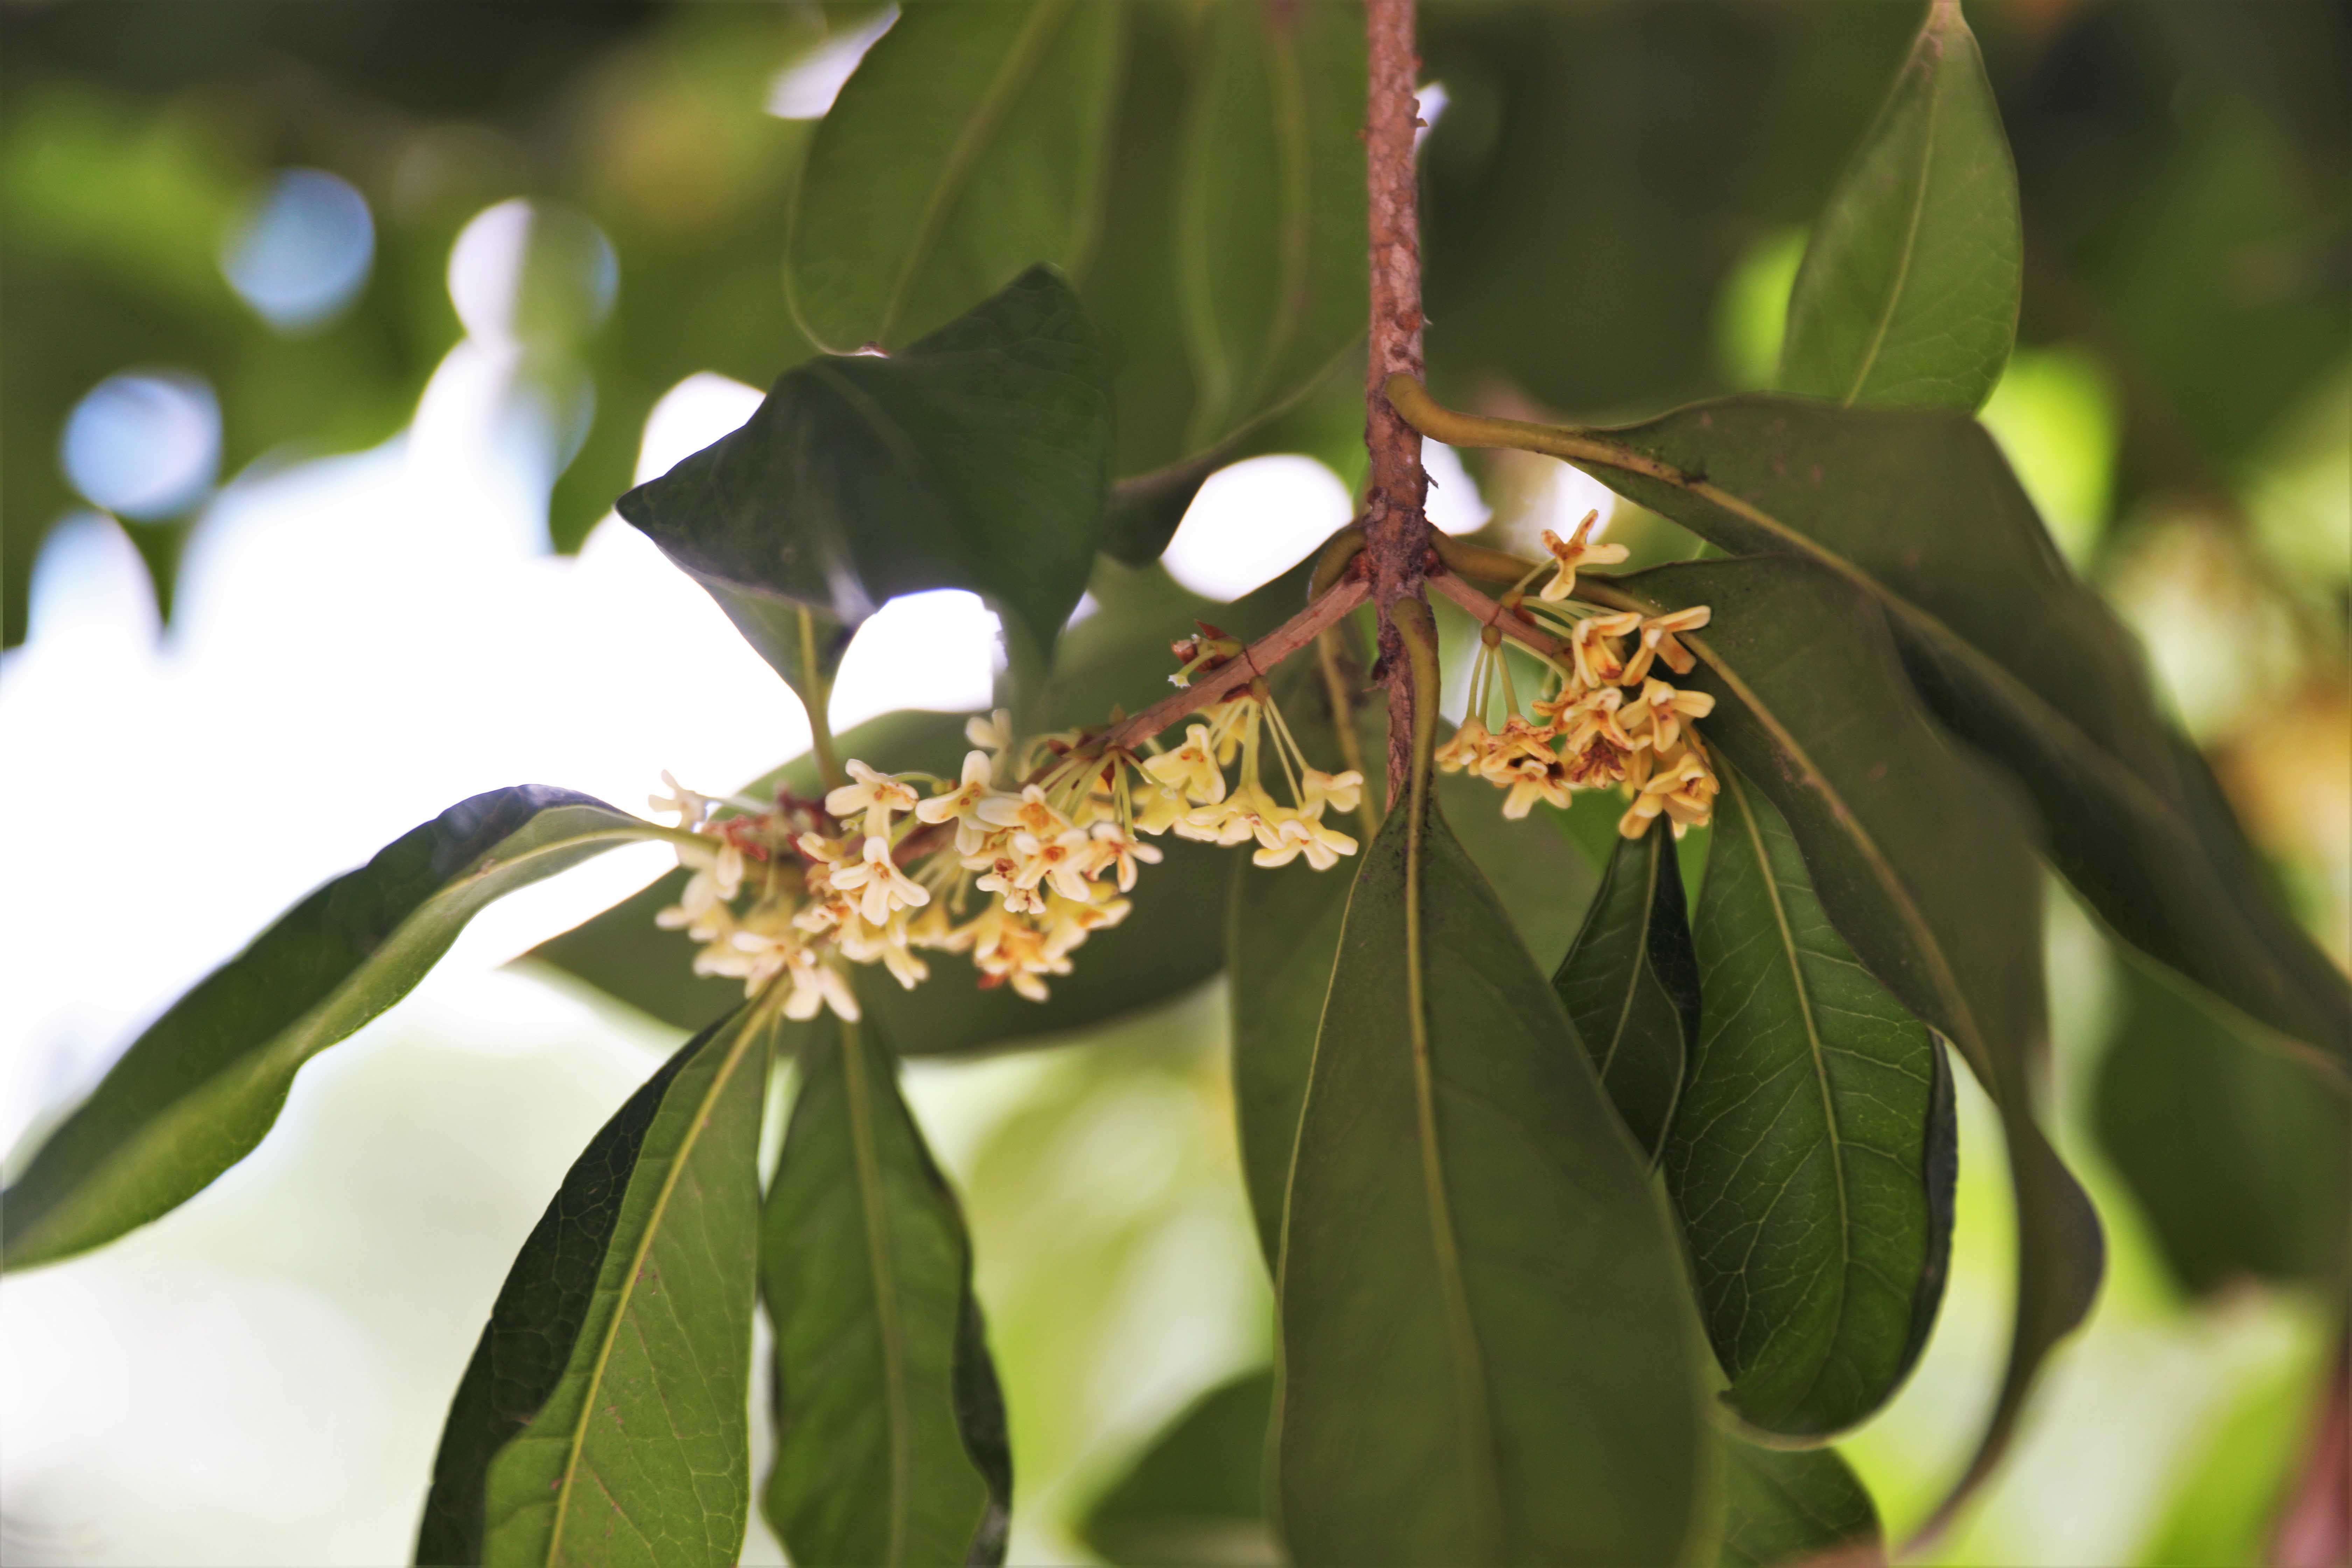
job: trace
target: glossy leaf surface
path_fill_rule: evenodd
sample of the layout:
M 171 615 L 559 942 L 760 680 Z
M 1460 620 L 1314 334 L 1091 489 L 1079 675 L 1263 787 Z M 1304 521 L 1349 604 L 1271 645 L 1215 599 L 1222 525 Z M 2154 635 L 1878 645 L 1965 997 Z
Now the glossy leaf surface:
M 746 425 L 621 498 L 618 510 L 709 589 L 766 656 L 788 609 L 804 605 L 852 628 L 893 595 L 944 586 L 974 590 L 1008 610 L 1039 650 L 1048 650 L 1087 586 L 1107 496 L 1111 429 L 1108 365 L 1067 282 L 1040 267 L 897 355 L 819 357 L 784 373 Z
M 760 1226 L 756 1160 L 773 1026 L 740 1010 L 684 1045 L 592 1139 L 517 1258 L 457 1392 L 436 1458 L 415 1558 L 425 1564 L 733 1563 L 742 1543 L 750 1500 L 747 1385 Z
M 771 1393 L 778 1434 L 776 1460 L 762 1492 L 762 1510 L 795 1563 L 890 1565 L 1003 1562 L 1012 1489 L 1003 1407 L 971 1284 L 971 1247 L 960 1210 L 898 1089 L 896 1065 L 872 1024 L 844 1024 L 827 1015 L 803 1031 L 794 1108 L 761 1224 L 761 1291 L 776 1334 Z
M 1793 1568 L 1832 1554 L 1847 1568 L 1885 1562 L 1879 1521 L 1871 1497 L 1844 1460 L 1833 1449 L 1779 1450 L 1733 1441 L 1725 1445 L 1727 1457 L 1724 1538 L 1716 1561 L 1719 1568 Z
M 798 185 L 786 274 L 794 310 L 809 337 L 835 353 L 851 353 L 871 343 L 894 352 L 966 310 L 1036 262 L 1075 271 L 1082 265 L 1098 217 L 1102 149 L 1119 59 L 1120 7 L 1066 0 L 1008 0 L 1008 4 L 909 5 L 866 55 L 818 128 Z
M 447 949 L 471 915 L 499 896 L 657 829 L 585 795 L 541 786 L 520 786 L 476 795 L 394 841 L 367 865 L 324 884 L 168 1009 L 127 1050 L 89 1095 L 46 1140 L 0 1201 L 6 1268 L 46 1262 L 100 1246 L 173 1209 L 252 1151 L 273 1123 L 299 1067 L 404 996 Z
M 1731 1383 L 1725 1399 L 1748 1424 L 1787 1436 L 1817 1436 L 1857 1423 L 1890 1396 L 1922 1351 L 1947 1279 L 1957 1155 L 1953 1088 L 1941 1047 L 1861 964 L 1816 900 L 1799 846 L 1778 809 L 1729 763 L 1720 763 L 1715 835 L 1694 929 L 1704 998 L 1696 1051 L 1664 1167 L 1684 1222 L 1708 1336 Z
M 1785 388 L 1849 405 L 1979 407 L 1998 383 L 2013 342 L 2021 290 L 2023 246 L 2015 170 L 1984 63 L 1957 0 L 1936 0 L 1886 101 L 1813 229 L 1790 301 L 1780 380 Z
M 1317 1037 L 1355 874 L 1348 862 L 1324 873 L 1297 861 L 1272 870 L 1242 865 L 1234 871 L 1227 944 L 1234 1084 L 1242 1166 L 1268 1268 L 1277 1261 L 1284 1196 Z M 1500 795 L 1488 784 L 1463 774 L 1437 778 L 1437 798 L 1461 827 L 1462 845 L 1501 899 L 1522 941 L 1542 961 L 1565 949 L 1595 885 L 1593 870 L 1551 828 L 1532 817 L 1513 822 L 1500 816 Z M 1311 760 L 1335 766 L 1338 746 L 1318 683 L 1300 680 L 1283 699 L 1285 715 Z M 1385 756 L 1385 714 L 1371 693 L 1357 704 L 1362 753 L 1375 759 Z
M 2096 1081 L 2093 1120 L 2101 1144 L 2137 1201 L 2176 1279 L 2193 1292 L 2212 1292 L 2246 1279 L 2341 1289 L 2352 1238 L 2352 1105 L 2341 1082 L 2314 1065 L 2273 1052 L 2196 997 L 2126 963 L 2122 970 L 2123 1001 Z
M 1284 1379 L 1276 1467 L 1280 1525 L 1298 1563 L 1666 1563 L 1681 1555 L 1693 1531 L 1706 1432 L 1676 1247 L 1632 1146 L 1559 1005 L 1488 888 L 1429 800 L 1423 780 L 1367 848 L 1347 915 L 1318 1041 L 1288 1193 L 1279 1282 Z
M 1207 1392 L 1171 1420 L 1088 1510 L 1079 1528 L 1083 1541 L 1106 1561 L 1129 1568 L 1196 1568 L 1200 1565 L 1274 1565 L 1283 1561 L 1265 1512 L 1265 1456 L 1275 1401 L 1275 1373 L 1268 1368 L 1242 1374 Z
M 1672 834 L 1660 827 L 1637 839 L 1620 838 L 1582 926 L 1552 982 L 1628 1131 L 1654 1164 L 1663 1150 L 1702 1020 L 1699 977 Z
M 1945 735 L 1919 710 L 1875 604 L 1832 573 L 1806 562 L 1764 558 L 1664 566 L 1622 581 L 1630 600 L 1660 609 L 1711 605 L 1714 623 L 1692 642 L 1701 665 L 1688 683 L 1718 698 L 1703 727 L 1706 742 L 1756 784 L 1789 824 L 1823 910 L 1869 972 L 1913 1014 L 1954 1043 L 1984 1083 L 2000 1112 L 2020 1218 L 2018 1309 L 2001 1394 L 1962 1491 L 1981 1479 L 2004 1448 L 2035 1373 L 2053 1345 L 2082 1320 L 2096 1289 L 2103 1253 L 2095 1212 L 2032 1119 L 2028 1073 L 2047 1045 L 2040 931 L 2042 892 L 2024 816 L 2003 781 Z
M 2199 763 L 2159 715 L 2138 649 L 2105 605 L 2069 574 L 1990 436 L 1957 415 L 1851 410 L 1750 396 L 1696 406 L 1600 439 L 1622 450 L 1591 464 L 1604 481 L 1734 552 L 1808 556 L 1885 605 L 1910 670 L 1941 720 L 2015 773 L 2039 805 L 2049 856 L 2117 935 L 2267 1026 L 2343 1066 L 2352 1063 L 2352 988 L 2279 907 Z

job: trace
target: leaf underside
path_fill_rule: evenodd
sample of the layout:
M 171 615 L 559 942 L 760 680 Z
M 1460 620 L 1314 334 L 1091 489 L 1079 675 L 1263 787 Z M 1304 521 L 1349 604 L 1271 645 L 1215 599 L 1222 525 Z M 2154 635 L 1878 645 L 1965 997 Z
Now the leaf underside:
M 1694 1275 L 1710 1339 L 1731 1384 L 1724 1397 L 1749 1425 L 1790 1436 L 1818 1436 L 1854 1425 L 1887 1400 L 1924 1348 L 1947 1278 L 1957 1150 L 1952 1086 L 1941 1046 L 1862 965 L 1815 899 L 1797 842 L 1776 808 L 1728 763 L 1720 763 L 1716 832 L 1694 930 L 1704 999 L 1698 1044 L 1664 1166 L 1690 1244 Z
M 473 914 L 499 896 L 650 832 L 647 825 L 582 794 L 534 785 L 492 791 L 468 799 L 397 839 L 363 867 L 326 882 L 179 1000 L 132 1043 L 89 1095 L 46 1140 L 0 1201 L 0 1255 L 10 1268 L 55 1260 L 100 1246 L 177 1207 L 251 1152 L 275 1121 L 299 1068 L 405 995 L 446 950 Z
M 757 1150 L 773 1027 L 747 1010 L 731 1015 L 682 1047 L 590 1142 L 517 1258 L 452 1403 L 416 1546 L 418 1563 L 730 1564 L 740 1550 L 749 1510 L 749 1434 L 745 1398 L 758 1248 Z
M 1809 1563 L 1834 1553 L 1858 1567 L 1885 1561 L 1879 1521 L 1869 1493 L 1834 1449 L 1778 1450 L 1736 1442 L 1726 1445 L 1727 1458 L 1724 1536 L 1717 1560 L 1717 1568 L 1777 1568 Z
M 871 1024 L 843 1024 L 828 1016 L 811 1026 L 798 1055 L 798 1095 L 761 1224 L 761 1292 L 776 1334 L 772 1394 L 778 1433 L 776 1459 L 762 1495 L 763 1511 L 795 1563 L 898 1565 L 1002 1563 L 1009 1518 L 1011 1476 L 1004 1413 L 971 1280 L 971 1250 L 960 1211 L 898 1090 L 895 1064 Z
M 1367 848 L 1351 896 L 1316 1050 L 1288 1190 L 1279 1282 L 1284 1383 L 1276 1467 L 1281 1527 L 1298 1563 L 1536 1562 L 1610 1563 L 1675 1561 L 1692 1532 L 1705 1442 L 1679 1259 L 1642 1166 L 1557 999 L 1511 930 L 1507 916 L 1429 801 L 1424 782 Z

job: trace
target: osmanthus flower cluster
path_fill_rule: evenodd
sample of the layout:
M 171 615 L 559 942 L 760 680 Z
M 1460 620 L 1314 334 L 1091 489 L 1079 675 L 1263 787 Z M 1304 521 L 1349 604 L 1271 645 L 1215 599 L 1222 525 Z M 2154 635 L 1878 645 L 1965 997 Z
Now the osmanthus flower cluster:
M 699 795 L 663 773 L 669 793 L 649 801 L 697 837 L 677 850 L 694 874 L 657 921 L 697 941 L 696 973 L 740 978 L 751 994 L 782 976 L 785 1016 L 804 1021 L 826 1007 L 846 1020 L 860 1016 L 843 963 L 883 964 L 905 988 L 929 978 L 923 951 L 969 953 L 985 988 L 1008 984 L 1029 1000 L 1046 1000 L 1048 977 L 1071 973 L 1071 953 L 1093 932 L 1123 921 L 1141 867 L 1162 859 L 1146 837 L 1166 835 L 1228 846 L 1255 844 L 1254 863 L 1270 868 L 1300 858 L 1323 870 L 1357 850 L 1356 840 L 1322 821 L 1326 809 L 1354 812 L 1360 799 L 1361 773 L 1321 772 L 1309 764 L 1261 681 L 1201 710 L 1178 746 L 1137 754 L 1098 730 L 1044 734 L 1015 744 L 1007 711 L 967 721 L 968 752 L 958 778 L 883 773 L 855 759 L 845 764 L 851 781 L 810 802 L 781 791 L 772 804 Z M 1173 679 L 1227 660 L 1239 647 L 1213 633 L 1174 645 L 1187 664 Z M 1265 779 L 1266 752 L 1273 752 L 1290 804 L 1280 801 Z
M 1696 660 L 1677 635 L 1707 626 L 1710 607 L 1699 605 L 1658 617 L 1630 611 L 1608 613 L 1570 600 L 1580 565 L 1614 563 L 1626 558 L 1624 546 L 1591 541 L 1599 513 L 1591 512 L 1566 541 L 1546 531 L 1552 574 L 1532 603 L 1515 591 L 1504 604 L 1563 637 L 1561 656 L 1529 648 L 1547 667 L 1546 689 L 1522 714 L 1497 626 L 1487 626 L 1472 675 L 1469 716 L 1433 758 L 1447 772 L 1468 772 L 1507 791 L 1504 816 L 1524 818 L 1538 799 L 1563 808 L 1576 791 L 1619 787 L 1631 800 L 1617 826 L 1622 837 L 1640 839 L 1662 815 L 1676 836 L 1710 822 L 1719 785 L 1694 722 L 1713 711 L 1712 695 L 1676 688 L 1654 671 L 1688 675 Z M 1486 724 L 1498 684 L 1507 718 L 1498 731 Z

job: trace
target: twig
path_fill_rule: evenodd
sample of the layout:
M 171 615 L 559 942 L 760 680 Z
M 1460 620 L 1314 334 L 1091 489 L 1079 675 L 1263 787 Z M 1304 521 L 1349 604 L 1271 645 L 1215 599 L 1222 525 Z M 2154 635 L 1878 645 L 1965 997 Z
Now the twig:
M 1420 122 L 1413 84 L 1419 63 L 1414 48 L 1414 0 L 1365 0 L 1368 51 L 1367 156 L 1370 299 L 1366 442 L 1371 464 L 1364 518 L 1373 598 L 1380 610 L 1378 676 L 1388 684 L 1390 716 L 1387 785 L 1391 803 L 1404 787 L 1415 731 L 1413 690 L 1391 612 L 1397 603 L 1420 596 L 1429 533 L 1424 509 L 1427 480 L 1421 460 L 1421 437 L 1390 403 L 1383 390 L 1391 376 L 1423 376 L 1422 327 L 1414 133 Z
M 1129 749 L 1195 711 L 1221 700 L 1235 689 L 1265 675 L 1341 616 L 1366 602 L 1370 590 L 1361 576 L 1349 576 L 1284 624 L 1223 664 L 1196 678 L 1192 683 L 1113 726 L 1104 738 L 1104 750 Z

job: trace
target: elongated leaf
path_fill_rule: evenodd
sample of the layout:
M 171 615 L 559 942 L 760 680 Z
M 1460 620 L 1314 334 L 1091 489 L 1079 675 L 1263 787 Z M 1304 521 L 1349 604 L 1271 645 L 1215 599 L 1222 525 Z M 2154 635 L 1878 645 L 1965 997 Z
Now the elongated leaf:
M 1834 1449 L 1778 1450 L 1736 1442 L 1726 1445 L 1727 1458 L 1724 1538 L 1717 1561 L 1718 1568 L 1794 1568 L 1833 1554 L 1843 1568 L 1885 1561 L 1879 1522 L 1871 1496 Z
M 1277 1263 L 1283 1204 L 1316 1039 L 1354 877 L 1345 865 L 1324 873 L 1297 861 L 1280 868 L 1235 868 L 1227 942 L 1234 1085 L 1242 1165 L 1268 1268 Z M 1462 825 L 1461 842 L 1507 909 L 1521 939 L 1540 959 L 1564 950 L 1595 885 L 1591 868 L 1551 828 L 1532 817 L 1514 822 L 1501 816 L 1499 792 L 1465 774 L 1437 779 L 1437 798 Z M 1314 680 L 1292 680 L 1281 696 L 1287 721 L 1311 760 L 1329 761 L 1339 751 L 1328 704 Z M 1385 756 L 1385 713 L 1370 693 L 1356 704 L 1363 756 Z
M 395 1003 L 425 975 L 475 912 L 497 898 L 617 845 L 661 831 L 585 795 L 535 785 L 494 791 L 470 798 L 394 842 L 364 867 L 325 883 L 171 1007 L 133 1043 L 85 1100 L 49 1135 L 0 1202 L 0 1255 L 10 1268 L 54 1260 L 101 1245 L 175 1208 L 249 1152 L 271 1127 L 300 1065 Z
M 2201 763 L 2159 715 L 2137 648 L 2102 602 L 2069 574 L 1996 446 L 1974 422 L 1951 413 L 1841 410 L 1801 400 L 1744 397 L 1693 406 L 1624 431 L 1580 432 L 1448 416 L 1401 388 L 1416 418 L 1443 440 L 1517 446 L 1566 458 L 1733 553 L 1804 556 L 1846 579 L 1885 609 L 1910 673 L 1944 722 L 2015 773 L 2035 798 L 2050 858 L 2117 936 L 2289 1042 L 2352 1070 L 2352 987 L 2279 907 Z
M 1105 131 L 1119 57 L 1120 7 L 1064 0 L 1009 0 L 1007 4 L 911 5 L 868 51 L 816 132 L 797 190 L 786 278 L 794 310 L 810 339 L 839 354 L 874 344 L 894 351 L 966 310 L 1036 262 L 1078 270 L 1097 222 Z
M 1204 449 L 1256 415 L 1301 391 L 1363 331 L 1368 308 L 1363 262 L 1365 198 L 1360 136 L 1364 94 L 1363 34 L 1360 19 L 1346 7 L 1264 3 L 1212 6 L 1204 18 L 1203 50 L 1190 117 L 1177 223 L 1178 287 L 1196 390 L 1186 448 Z
M 1887 100 L 1812 232 L 1790 296 L 1780 381 L 1786 388 L 1850 405 L 1979 408 L 1998 383 L 2012 345 L 2021 291 L 2023 246 L 2014 166 L 1983 61 L 1957 0 L 1931 0 L 1928 15 Z
M 992 1563 L 1003 1561 L 1012 1484 L 1003 1407 L 971 1285 L 971 1250 L 960 1210 L 898 1090 L 895 1063 L 871 1024 L 845 1025 L 828 1016 L 808 1028 L 799 1053 L 798 1095 L 761 1225 L 761 1291 L 777 1335 L 772 1387 L 779 1448 L 762 1495 L 762 1510 L 795 1563 L 888 1565 Z
M 1039 650 L 1048 650 L 1086 587 L 1107 498 L 1111 427 L 1108 366 L 1067 282 L 1039 267 L 895 357 L 820 357 L 784 373 L 746 425 L 621 498 L 617 509 L 711 592 L 772 663 L 776 644 L 797 647 L 794 607 L 806 606 L 852 628 L 892 595 L 943 586 L 971 589 L 1005 606 Z M 925 7 L 924 11 L 994 12 L 998 6 Z
M 1271 1368 L 1242 1374 L 1206 1393 L 1172 1420 L 1088 1510 L 1080 1527 L 1081 1537 L 1099 1556 L 1124 1568 L 1203 1568 L 1209 1564 L 1271 1568 L 1284 1561 L 1265 1509 L 1265 1454 L 1274 1410 L 1276 1379 Z
M 436 1459 L 415 1553 L 420 1564 L 732 1563 L 741 1545 L 751 1498 L 746 1393 L 758 1249 L 757 1148 L 774 1026 L 747 1010 L 731 1015 L 684 1045 L 592 1139 L 517 1258 L 456 1394 Z
M 1947 738 L 1919 711 L 1876 606 L 1837 574 L 1803 561 L 1763 558 L 1664 566 L 1622 581 L 1628 601 L 1660 610 L 1706 603 L 1715 611 L 1691 684 L 1717 696 L 1704 738 L 1779 808 L 1796 839 L 1822 908 L 1871 973 L 1909 1010 L 1959 1048 L 1997 1103 L 2008 1145 L 2019 1217 L 2019 1303 L 2002 1393 L 1960 1493 L 1980 1480 L 2003 1450 L 2036 1372 L 2053 1346 L 2082 1320 L 2095 1291 L 2103 1256 L 2095 1213 L 2033 1121 L 2028 1079 L 2046 1043 L 2040 931 L 2041 891 L 2023 816 L 2002 780 Z
M 2211 1292 L 2245 1278 L 2341 1288 L 2352 1229 L 2347 1197 L 2352 1190 L 2352 1107 L 2340 1082 L 2313 1065 L 2264 1050 L 2194 996 L 2126 964 L 2123 1003 L 2097 1078 L 2094 1121 L 2100 1142 L 2146 1215 L 2174 1275 L 2191 1291 Z
M 1637 839 L 1620 839 L 1582 927 L 1552 982 L 1628 1129 L 1654 1165 L 1663 1150 L 1701 1023 L 1699 975 L 1672 834 L 1660 829 Z
M 1424 773 L 1369 847 L 1349 905 L 1316 1050 L 1288 1194 L 1279 1286 L 1285 1390 L 1276 1463 L 1281 1527 L 1298 1563 L 1663 1563 L 1677 1560 L 1693 1534 L 1706 1432 L 1676 1249 L 1642 1166 L 1560 1005 L 1431 800 Z
M 1888 1398 L 1923 1349 L 1946 1283 L 1957 1154 L 1952 1084 L 1941 1047 L 1862 966 L 1816 900 L 1796 838 L 1772 805 L 1728 763 L 1718 763 L 1722 783 L 1711 855 L 1694 929 L 1704 998 L 1696 1052 L 1664 1166 L 1684 1222 L 1708 1333 L 1731 1384 L 1725 1398 L 1751 1425 L 1790 1436 L 1820 1436 L 1855 1424 Z

